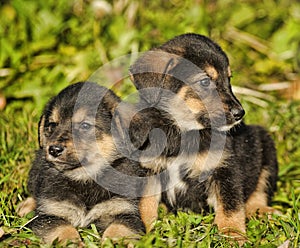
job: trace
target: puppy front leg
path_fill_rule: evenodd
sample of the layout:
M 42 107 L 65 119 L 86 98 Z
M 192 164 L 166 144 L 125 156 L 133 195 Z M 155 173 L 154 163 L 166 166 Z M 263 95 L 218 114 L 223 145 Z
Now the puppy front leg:
M 146 229 L 146 233 L 150 232 L 152 230 L 156 220 L 158 219 L 158 211 L 159 205 L 161 198 L 161 185 L 160 181 L 155 178 L 150 177 L 144 189 L 143 195 L 140 200 L 139 205 L 139 209 L 141 217 Z
M 271 218 L 273 213 L 274 214 L 280 215 L 281 213 L 268 205 L 268 196 L 267 192 L 269 192 L 273 189 L 271 187 L 272 183 L 270 182 L 272 178 L 276 176 L 272 175 L 272 171 L 264 170 L 262 170 L 256 186 L 256 188 L 249 197 L 246 202 L 246 213 L 248 218 L 256 214 L 257 210 L 260 216 L 266 214 L 267 214 L 269 218 Z M 275 181 L 274 178 L 273 181 Z
M 146 229 L 146 233 L 149 233 L 152 229 L 156 220 L 157 220 L 158 216 L 158 214 L 159 200 L 157 196 L 143 196 L 140 201 L 139 208 L 142 220 L 145 225 Z
M 245 211 L 243 206 L 238 209 L 230 211 L 226 211 L 223 205 L 220 201 L 217 206 L 216 209 L 215 222 L 221 232 L 238 239 L 244 236 L 246 232 L 245 223 Z
M 209 204 L 213 206 L 215 210 L 215 222 L 221 232 L 232 237 L 240 243 L 238 244 L 243 244 L 246 240 L 245 234 L 246 230 L 245 219 L 246 221 L 245 205 L 243 199 L 243 188 L 239 181 L 238 175 L 230 168 L 224 167 L 226 168 L 221 168 L 215 173 L 210 192 L 210 196 L 208 200 Z
M 77 230 L 68 222 L 61 218 L 55 216 L 51 216 L 43 214 L 39 214 L 37 218 L 36 218 L 31 222 L 29 226 L 37 236 L 39 236 L 44 242 L 48 244 L 52 244 L 54 240 L 56 240 L 63 245 L 67 245 L 67 241 L 70 241 L 77 244 L 78 246 L 82 246 L 82 244 L 80 236 Z

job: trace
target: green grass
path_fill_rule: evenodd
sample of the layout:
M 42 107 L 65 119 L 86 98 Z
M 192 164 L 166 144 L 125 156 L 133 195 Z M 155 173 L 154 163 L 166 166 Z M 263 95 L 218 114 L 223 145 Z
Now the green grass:
M 37 136 L 37 127 L 40 114 L 45 102 L 68 84 L 87 79 L 97 69 L 111 60 L 132 52 L 144 51 L 169 39 L 176 35 L 187 32 L 195 32 L 208 35 L 217 40 L 229 55 L 233 72 L 233 84 L 256 89 L 260 84 L 287 81 L 300 83 L 299 73 L 300 69 L 299 53 L 300 41 L 300 5 L 297 0 L 285 1 L 232 1 L 131 1 L 119 0 L 111 1 L 111 10 L 106 13 L 93 10 L 91 1 L 71 0 L 27 1 L 21 0 L 1 1 L 0 10 L 0 95 L 4 95 L 7 101 L 6 108 L 0 112 L 0 227 L 5 233 L 0 239 L 0 247 L 45 247 L 40 241 L 26 226 L 32 215 L 20 219 L 16 214 L 17 205 L 28 195 L 26 186 L 27 176 L 35 151 L 38 147 Z M 243 247 L 276 247 L 288 241 L 290 247 L 300 247 L 300 222 L 299 218 L 300 198 L 300 102 L 284 99 L 279 92 L 270 92 L 273 98 L 264 102 L 264 108 L 250 102 L 251 96 L 239 95 L 246 110 L 246 123 L 259 123 L 269 130 L 276 143 L 280 167 L 278 189 L 274 197 L 273 206 L 282 212 L 283 216 L 275 216 L 271 219 L 255 217 L 247 221 L 247 236 L 249 240 Z M 159 218 L 153 231 L 134 243 L 136 247 L 233 247 L 227 238 L 221 235 L 213 224 L 214 214 L 202 215 L 180 212 L 176 215 L 166 213 L 161 209 Z M 79 229 L 80 233 L 87 247 L 99 247 L 101 234 L 93 227 L 89 229 Z M 115 89 L 123 96 L 131 92 L 133 87 L 120 85 Z M 108 241 L 102 246 L 113 247 L 112 243 Z M 121 240 L 115 247 L 125 247 Z

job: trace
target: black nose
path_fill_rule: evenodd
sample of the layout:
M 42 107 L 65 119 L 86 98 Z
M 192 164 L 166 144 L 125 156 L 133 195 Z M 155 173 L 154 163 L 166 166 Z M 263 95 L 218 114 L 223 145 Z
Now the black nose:
M 240 108 L 233 108 L 231 111 L 232 115 L 233 115 L 235 120 L 238 121 L 242 119 L 245 114 L 245 113 L 244 109 Z
M 59 157 L 62 153 L 64 150 L 65 149 L 61 146 L 57 145 L 51 145 L 48 150 L 49 150 L 49 154 L 53 156 L 54 157 Z

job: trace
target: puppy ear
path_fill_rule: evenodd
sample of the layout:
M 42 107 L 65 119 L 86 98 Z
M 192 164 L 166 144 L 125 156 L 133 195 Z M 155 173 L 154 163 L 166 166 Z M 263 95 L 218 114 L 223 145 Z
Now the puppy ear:
M 135 148 L 132 143 L 131 140 L 129 131 L 130 121 L 130 116 L 133 114 L 130 114 L 131 110 L 127 105 L 122 104 L 120 105 L 119 105 L 114 114 L 112 121 L 112 133 L 116 143 L 118 149 L 121 153 L 127 157 L 131 157 L 135 150 Z
M 130 68 L 130 76 L 133 83 L 138 90 L 147 89 L 147 90 L 140 91 L 141 100 L 145 101 L 149 106 L 155 106 L 159 102 L 162 95 L 163 90 L 165 89 L 169 90 L 171 87 L 168 78 L 173 76 L 173 69 L 179 64 L 181 60 L 179 56 L 166 52 L 159 50 L 152 50 L 142 55 Z
M 104 98 L 104 102 L 108 108 L 112 115 L 114 114 L 115 110 L 121 101 L 120 99 L 114 92 L 109 89 L 107 89 L 107 93 L 106 91 Z
M 45 119 L 45 115 L 42 115 L 39 122 L 38 133 L 38 137 L 39 145 L 41 149 L 43 148 L 44 140 L 44 129 Z
M 156 49 L 157 50 L 152 50 L 145 53 L 131 66 L 129 70 L 130 77 L 133 82 L 139 84 L 138 80 L 145 81 L 140 85 L 142 86 L 136 85 L 138 89 L 141 88 L 152 87 L 156 87 L 160 86 L 162 78 L 164 78 L 178 63 L 180 59 L 180 56 L 160 50 Z M 149 74 L 148 79 L 143 76 Z M 149 75 L 153 79 L 149 81 Z

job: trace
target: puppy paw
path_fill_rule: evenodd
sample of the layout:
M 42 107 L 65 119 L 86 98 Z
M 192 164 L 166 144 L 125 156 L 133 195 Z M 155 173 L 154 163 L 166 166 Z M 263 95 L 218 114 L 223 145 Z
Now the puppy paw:
M 112 223 L 104 232 L 102 238 L 102 242 L 103 242 L 108 238 L 112 240 L 113 241 L 115 241 L 119 239 L 124 239 L 125 244 L 126 243 L 129 243 L 130 240 L 136 239 L 140 238 L 138 237 L 140 236 L 129 228 L 122 224 Z
M 32 211 L 34 211 L 36 208 L 36 200 L 32 197 L 28 197 L 28 198 L 21 202 L 18 206 L 16 210 L 17 214 L 21 217 L 23 217 L 25 216 Z
M 245 211 L 242 209 L 238 210 L 240 211 L 233 212 L 229 214 L 225 214 L 225 212 L 223 211 L 217 211 L 216 213 L 215 224 L 217 225 L 219 232 L 233 242 L 238 242 L 239 246 L 242 246 L 247 240 L 246 232 L 245 217 Z
M 268 217 L 268 219 L 272 219 L 272 214 L 279 215 L 279 216 L 283 214 L 280 211 L 273 208 L 269 206 L 261 206 L 254 209 L 251 210 L 253 211 L 248 211 L 247 213 L 247 217 L 255 216 L 255 214 L 258 214 L 258 217 L 263 217 L 261 216 L 267 215 Z
M 71 241 L 74 245 L 76 247 L 83 247 L 84 245 L 78 232 L 73 226 L 69 225 L 63 225 L 65 226 L 61 226 L 57 227 L 49 232 L 45 235 L 43 237 L 43 241 L 48 244 L 52 244 L 54 242 L 52 241 L 58 240 L 59 243 L 63 245 L 67 245 L 68 241 Z
M 238 230 L 229 227 L 225 227 L 223 228 L 218 228 L 220 232 L 229 242 L 233 244 L 237 242 L 240 247 L 244 245 L 248 240 L 245 232 L 242 232 Z
M 268 206 L 264 207 L 259 209 L 259 213 L 264 214 L 271 214 L 282 215 L 282 213 L 280 211 Z

